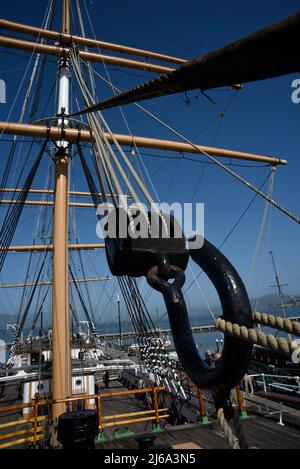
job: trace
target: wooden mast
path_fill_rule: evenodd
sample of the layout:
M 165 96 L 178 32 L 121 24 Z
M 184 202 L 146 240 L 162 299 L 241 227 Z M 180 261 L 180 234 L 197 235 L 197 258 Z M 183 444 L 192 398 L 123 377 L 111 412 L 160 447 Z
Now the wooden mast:
M 52 305 L 52 397 L 53 401 L 64 399 L 72 396 L 72 389 L 70 339 L 69 291 L 68 274 L 68 184 L 69 162 L 68 145 L 66 140 L 58 142 L 60 147 L 55 158 L 55 179 L 54 204 L 53 249 L 53 282 Z M 64 113 L 69 114 L 69 65 L 67 59 L 60 60 L 59 69 L 58 116 Z M 70 34 L 70 0 L 63 0 L 62 7 L 62 32 Z M 52 405 L 52 418 L 55 424 L 59 416 L 66 411 L 64 403 Z M 67 121 L 60 116 L 58 123 L 62 127 L 67 126 Z
M 62 5 L 62 34 L 65 34 L 70 35 L 70 0 L 63 0 Z

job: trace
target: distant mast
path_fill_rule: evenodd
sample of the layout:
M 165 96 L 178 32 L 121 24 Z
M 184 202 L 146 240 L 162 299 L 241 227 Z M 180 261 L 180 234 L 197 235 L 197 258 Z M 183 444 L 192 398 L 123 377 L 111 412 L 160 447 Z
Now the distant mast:
M 272 261 L 275 274 L 276 285 L 271 285 L 271 287 L 276 287 L 278 290 L 279 295 L 283 312 L 285 317 L 287 318 L 287 315 L 285 307 L 284 298 L 284 296 L 281 287 L 286 286 L 288 285 L 286 284 L 280 284 L 280 283 L 276 267 L 274 258 L 273 253 L 274 252 L 270 251 L 270 254 L 272 258 Z
M 122 345 L 122 334 L 121 321 L 120 304 L 120 298 L 118 293 L 117 298 L 118 314 L 119 333 L 119 346 L 121 349 Z

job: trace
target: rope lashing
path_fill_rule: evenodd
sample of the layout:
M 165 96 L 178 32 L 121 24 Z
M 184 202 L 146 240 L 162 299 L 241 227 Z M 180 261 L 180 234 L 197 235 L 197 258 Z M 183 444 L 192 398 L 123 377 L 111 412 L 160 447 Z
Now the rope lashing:
M 219 423 L 223 431 L 231 449 L 241 449 L 238 438 L 235 436 L 228 422 L 225 417 L 223 408 L 219 408 L 217 414 Z
M 253 315 L 253 319 L 256 323 L 276 329 L 289 333 L 293 335 L 300 336 L 300 322 L 290 320 L 290 319 L 272 315 L 270 314 L 255 312 Z
M 237 324 L 232 324 L 231 322 L 223 320 L 222 318 L 217 318 L 215 321 L 215 325 L 217 329 L 225 334 L 229 335 L 253 344 L 259 345 L 272 350 L 286 356 L 290 357 L 297 348 L 297 345 L 283 338 L 277 338 L 273 335 L 269 334 L 268 335 L 260 331 L 256 331 L 256 330 L 252 328 L 248 329 L 244 326 L 240 326 Z

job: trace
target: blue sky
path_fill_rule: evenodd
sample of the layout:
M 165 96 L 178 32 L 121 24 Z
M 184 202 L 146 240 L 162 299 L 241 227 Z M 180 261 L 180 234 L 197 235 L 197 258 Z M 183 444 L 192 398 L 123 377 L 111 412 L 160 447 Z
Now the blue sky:
M 216 105 L 195 91 L 188 94 L 190 105 L 182 95 L 161 98 L 145 103 L 145 107 L 197 143 L 282 157 L 288 160 L 288 165 L 277 169 L 273 197 L 299 216 L 300 212 L 299 105 L 293 104 L 291 98 L 293 79 L 300 78 L 299 74 L 248 84 L 236 95 L 220 124 L 220 118 L 204 130 L 224 109 L 233 94 L 230 90 L 209 91 Z M 208 2 L 192 0 L 185 2 L 174 0 L 145 2 L 122 0 L 106 2 L 85 0 L 96 35 L 101 40 L 125 44 L 187 58 L 206 53 L 290 15 L 299 9 L 300 1 L 214 1 Z M 161 199 L 168 201 L 190 202 L 193 193 L 193 202 L 205 202 L 205 234 L 212 243 L 220 244 L 252 198 L 254 194 L 217 167 L 189 161 L 167 160 L 149 156 L 150 151 L 145 151 L 144 162 Z M 284 292 L 299 294 L 300 265 L 299 226 L 274 208 L 262 237 L 261 244 L 254 266 L 250 267 L 258 236 L 265 205 L 264 201 L 257 198 L 240 224 L 224 245 L 223 250 L 246 282 L 250 297 L 270 293 L 269 284 L 274 282 L 271 260 L 268 251 L 273 249 L 282 283 L 289 283 Z M 7 83 L 7 104 L 0 104 L 0 120 L 6 120 L 27 66 L 30 55 L 22 52 L 12 55 L 1 48 L 0 77 Z M 38 26 L 42 23 L 47 1 L 14 1 L 13 8 L 9 2 L 1 3 L 1 17 Z M 133 134 L 170 139 L 175 137 L 131 105 L 123 109 Z M 122 90 L 155 76 L 145 72 L 108 67 L 113 83 Z M 77 210 L 81 241 L 96 242 L 94 214 L 90 211 Z M 7 260 L 3 274 L 7 282 L 21 280 L 25 255 L 11 255 Z M 36 209 L 29 209 L 23 215 L 21 229 L 16 234 L 14 244 L 20 244 L 31 239 Z M 260 185 L 271 169 L 254 165 L 256 167 L 232 167 L 235 171 L 256 185 Z M 50 58 L 43 86 L 43 99 L 45 103 L 55 78 L 56 69 L 55 58 Z M 115 132 L 125 132 L 126 128 L 118 109 L 104 113 Z M 205 302 L 196 284 L 189 290 L 188 303 L 193 306 L 204 306 Z M 92 255 L 99 275 L 108 275 L 104 252 Z M 210 304 L 217 305 L 217 298 L 212 287 L 203 275 L 201 285 Z M 86 190 L 78 163 L 73 164 L 74 188 Z M 25 91 L 23 86 L 9 119 L 17 121 Z M 96 315 L 101 315 L 102 304 L 99 300 L 99 287 L 91 286 L 90 290 L 93 303 L 97 305 Z M 34 183 L 36 188 L 44 184 L 45 172 L 49 170 L 49 161 L 45 161 Z M 151 310 L 165 310 L 158 295 L 152 293 L 148 305 Z M 100 97 L 112 95 L 110 88 L 97 78 L 97 90 Z M 15 300 L 11 294 L 10 301 L 1 293 L 1 303 L 4 313 Z M 92 36 L 83 1 L 81 2 L 87 35 Z M 54 96 L 47 109 L 47 115 L 54 115 Z M 2 142 L 2 156 L 7 154 L 10 144 Z M 106 75 L 101 64 L 94 67 L 100 74 Z M 115 281 L 107 286 L 108 293 L 115 288 Z M 59 19 L 54 22 L 53 29 L 59 29 Z M 92 269 L 87 259 L 87 268 L 93 277 Z M 28 81 L 30 69 L 24 79 L 24 86 Z M 191 282 L 191 276 L 188 272 L 186 286 Z M 148 288 L 144 285 L 141 289 L 146 296 Z M 5 160 L 4 156 L 0 163 L 2 172 Z M 20 153 L 20 159 L 25 152 L 25 145 Z M 205 161 L 203 156 L 193 158 Z M 157 152 L 156 156 L 163 156 L 163 152 Z M 196 274 L 198 267 L 192 266 Z

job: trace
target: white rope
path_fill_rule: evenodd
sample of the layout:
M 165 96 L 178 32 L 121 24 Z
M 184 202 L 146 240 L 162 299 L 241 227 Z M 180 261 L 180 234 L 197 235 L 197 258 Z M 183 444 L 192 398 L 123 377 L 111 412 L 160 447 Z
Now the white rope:
M 104 151 L 103 143 L 100 141 L 103 140 L 129 192 L 138 206 L 144 214 L 149 226 L 148 215 L 140 205 L 140 200 L 114 152 L 111 145 L 97 120 L 94 115 L 89 115 L 88 118 L 92 128 L 94 128 L 93 135 L 97 143 L 102 147 L 102 151 Z M 102 124 L 110 136 L 119 153 L 141 191 L 154 212 L 161 216 L 161 214 L 145 185 L 138 175 L 124 152 L 118 142 L 110 128 L 101 113 L 97 113 Z M 91 96 L 83 79 L 81 74 L 79 62 L 74 53 L 71 53 L 71 59 L 84 96 L 87 103 L 91 103 Z M 113 179 L 119 194 L 123 194 L 116 175 L 107 157 L 106 162 L 109 172 Z M 164 223 L 166 231 L 167 233 L 168 227 L 163 217 L 161 217 Z M 131 224 L 133 227 L 133 222 L 131 219 Z M 98 136 L 102 136 L 100 140 Z
M 248 181 L 236 173 L 217 159 L 206 152 L 188 139 L 179 132 L 163 121 L 141 105 L 137 103 L 132 103 L 137 107 L 160 124 L 166 128 L 177 136 L 182 140 L 190 145 L 205 156 L 211 161 L 236 179 L 244 185 L 256 193 L 265 200 L 266 200 L 275 207 L 294 221 L 300 224 L 300 218 L 291 212 L 273 199 L 269 197 L 258 188 Z M 108 82 L 100 75 L 95 72 L 102 80 Z M 121 92 L 117 87 L 113 87 L 117 90 L 115 91 Z
M 257 255 L 260 248 L 262 238 L 265 228 L 268 216 L 270 212 L 271 207 L 270 203 L 266 200 L 264 210 L 260 227 L 257 239 L 256 244 L 252 258 L 247 275 L 247 280 L 246 282 L 247 284 L 252 273 L 254 265 L 256 261 Z M 268 195 L 268 196 L 272 197 L 273 192 L 274 188 L 275 174 L 275 168 L 273 168 L 271 177 L 269 182 Z
M 110 187 L 110 193 L 114 196 L 115 192 L 112 186 L 109 181 L 110 181 L 109 175 L 111 176 L 114 184 L 116 188 L 118 194 L 121 196 L 124 192 L 121 187 L 116 174 L 112 166 L 108 157 L 105 158 L 104 156 L 106 152 L 104 147 L 103 142 L 108 143 L 107 138 L 105 139 L 104 133 L 101 128 L 98 121 L 94 115 L 90 115 L 88 118 L 90 126 L 93 130 L 93 136 L 95 140 L 97 145 L 102 166 L 105 172 L 106 179 Z M 85 99 L 88 103 L 90 101 L 91 97 L 83 80 L 80 69 L 79 63 L 74 53 L 71 53 L 71 58 L 78 81 Z M 136 200 L 138 199 L 135 193 Z M 116 200 L 114 199 L 114 200 L 116 204 Z M 110 150 L 110 147 L 107 148 Z
M 139 150 L 133 138 L 133 143 L 135 150 L 137 153 L 140 161 L 146 174 L 151 186 L 157 200 L 160 202 L 160 198 L 159 197 L 156 189 L 149 174 L 142 158 Z M 112 82 L 109 71 L 106 64 L 102 58 L 102 64 L 104 68 L 109 83 L 114 94 L 116 94 L 115 88 Z M 94 39 L 97 39 L 96 35 L 91 19 L 87 6 L 84 0 L 84 4 L 86 12 L 92 32 Z M 126 118 L 124 112 L 120 106 L 119 108 L 120 112 L 130 136 L 133 137 L 133 136 Z M 91 71 L 94 71 L 90 63 L 91 62 L 84 62 L 89 68 L 90 77 L 92 77 Z M 101 48 L 97 44 L 98 53 L 102 54 Z M 93 81 L 93 87 L 95 87 L 95 83 L 94 78 L 90 80 Z M 78 9 L 80 9 L 79 4 L 77 0 Z M 141 173 L 141 178 L 143 181 L 143 177 Z M 84 29 L 82 26 L 82 30 L 84 33 Z M 80 15 L 81 17 L 81 12 Z M 94 95 L 95 97 L 95 92 Z
M 188 267 L 190 271 L 191 272 L 195 282 L 196 282 L 196 286 L 197 285 L 202 297 L 203 297 L 205 303 L 211 316 L 214 322 L 216 318 L 212 309 L 210 306 L 206 296 L 204 293 L 203 289 L 201 287 L 199 282 L 192 269 L 190 265 L 188 265 Z M 223 338 L 223 335 L 220 331 L 219 333 L 222 338 Z

